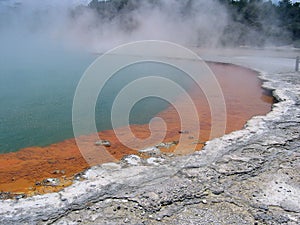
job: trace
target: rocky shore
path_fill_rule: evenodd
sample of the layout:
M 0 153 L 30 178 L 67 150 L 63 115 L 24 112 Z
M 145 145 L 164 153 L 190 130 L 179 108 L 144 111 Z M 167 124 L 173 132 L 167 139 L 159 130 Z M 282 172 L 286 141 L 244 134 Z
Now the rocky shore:
M 178 157 L 153 155 L 151 163 L 133 159 L 135 165 L 128 160 L 118 163 L 110 163 L 91 168 L 79 176 L 79 181 L 59 192 L 23 199 L 1 201 L 0 214 L 0 224 L 158 224 L 300 224 L 300 218 L 300 74 L 292 72 L 294 66 L 292 58 L 281 56 L 260 56 L 237 55 L 225 55 L 213 56 L 206 53 L 203 57 L 208 60 L 237 64 L 256 69 L 261 71 L 261 77 L 264 81 L 264 87 L 273 90 L 273 94 L 279 102 L 273 105 L 272 111 L 265 116 L 253 117 L 246 125 L 244 129 L 207 142 L 203 150 L 187 156 Z

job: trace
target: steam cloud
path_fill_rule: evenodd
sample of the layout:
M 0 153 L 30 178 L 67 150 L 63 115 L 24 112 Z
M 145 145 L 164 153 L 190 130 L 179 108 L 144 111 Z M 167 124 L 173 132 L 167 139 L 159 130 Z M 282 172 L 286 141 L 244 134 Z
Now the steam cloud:
M 215 1 L 208 1 L 202 0 L 198 1 L 176 0 L 169 0 L 167 1 L 160 1 L 154 4 L 149 1 L 136 1 L 134 5 L 134 9 L 129 12 L 121 13 L 111 19 L 101 18 L 98 17 L 88 10 L 83 10 L 82 14 L 77 19 L 73 31 L 79 32 L 84 30 L 82 38 L 93 45 L 96 49 L 100 49 L 113 46 L 131 41 L 150 39 L 164 40 L 171 41 L 186 45 L 198 45 L 215 46 L 217 43 L 227 23 L 227 17 L 226 10 L 219 4 Z
M 270 44 L 277 42 L 270 38 L 262 36 L 261 32 L 255 30 L 238 23 L 232 21 L 225 6 L 216 0 L 130 0 L 125 9 L 118 12 L 114 11 L 110 4 L 106 4 L 107 9 L 103 10 L 99 13 L 95 8 L 88 7 L 89 0 L 82 0 L 60 1 L 58 0 L 38 2 L 33 0 L 29 0 L 19 3 L 8 0 L 0 0 L 0 31 L 1 35 L 0 39 L 8 39 L 15 38 L 15 42 L 21 43 L 25 40 L 33 42 L 42 39 L 65 45 L 80 47 L 89 51 L 97 52 L 101 52 L 131 41 L 146 40 L 150 39 L 172 41 L 187 46 L 191 46 L 214 47 L 224 45 L 230 45 L 240 38 L 241 33 L 247 34 L 248 44 L 257 44 L 257 42 Z M 269 32 L 274 33 L 272 37 L 278 37 L 281 33 L 283 39 L 288 39 L 290 35 L 283 30 L 280 30 L 276 24 L 276 15 L 269 15 L 267 21 L 262 21 L 263 26 L 268 28 Z M 91 4 L 96 4 L 99 2 L 95 0 Z
M 154 39 L 171 41 L 190 46 L 196 45 L 213 46 L 217 45 L 224 29 L 228 22 L 226 11 L 224 7 L 214 0 L 209 1 L 203 0 L 194 1 L 184 0 L 175 0 L 157 1 L 159 4 L 154 4 L 150 1 L 135 1 L 134 9 L 129 12 L 120 13 L 109 19 L 100 17 L 95 11 L 86 6 L 87 2 L 85 0 L 84 5 L 79 6 L 77 1 L 65 2 L 67 1 L 44 1 L 40 4 L 35 1 L 28 1 L 20 3 L 14 3 L 2 0 L 0 3 L 0 28 L 1 36 L 7 36 L 8 38 L 12 35 L 21 39 L 28 39 L 45 38 L 56 41 L 86 48 L 90 51 L 103 51 L 127 42 L 148 39 Z

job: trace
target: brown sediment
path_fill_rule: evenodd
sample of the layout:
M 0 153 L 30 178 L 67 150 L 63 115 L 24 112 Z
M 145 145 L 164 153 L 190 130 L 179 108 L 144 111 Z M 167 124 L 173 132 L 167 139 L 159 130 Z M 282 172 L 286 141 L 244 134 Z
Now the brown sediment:
M 93 165 L 109 161 L 110 159 L 101 156 L 101 151 L 95 144 L 95 140 L 89 136 L 84 136 L 87 151 L 84 156 L 89 158 L 89 164 L 84 159 L 76 144 L 75 139 L 70 139 L 45 147 L 32 147 L 21 150 L 17 152 L 4 154 L 0 155 L 0 192 L 23 193 L 30 195 L 46 193 L 60 190 L 66 186 L 71 184 L 75 174 L 79 173 Z M 257 78 L 257 73 L 251 70 L 236 66 L 224 64 L 209 63 L 210 67 L 216 76 L 221 86 L 225 98 L 227 113 L 226 133 L 241 129 L 250 118 L 256 115 L 263 115 L 270 111 L 273 101 L 273 97 L 265 94 L 261 87 L 261 83 Z M 183 137 L 184 143 L 184 148 L 177 153 L 187 154 L 194 148 L 198 150 L 202 148 L 204 142 L 208 140 L 210 135 L 211 121 L 210 111 L 208 103 L 203 93 L 196 88 L 191 88 L 189 93 L 193 100 L 197 108 L 200 121 L 200 136 L 194 135 L 193 129 L 185 129 L 190 132 L 186 134 L 180 134 L 178 131 L 182 130 L 178 114 L 174 107 L 171 106 L 156 116 L 163 118 L 167 125 L 167 133 L 165 137 L 164 142 L 178 141 L 180 137 Z M 116 136 L 114 130 L 109 130 L 98 133 L 101 139 L 109 140 L 113 145 L 106 150 L 117 160 L 120 160 L 124 155 L 133 154 L 137 154 L 136 150 L 127 147 L 122 144 Z M 142 139 L 150 136 L 150 132 L 148 124 L 143 125 L 131 125 L 130 127 L 135 136 Z M 45 178 L 60 178 L 60 184 L 56 186 L 39 185 Z M 121 133 L 123 138 L 130 142 L 131 136 L 127 134 L 125 127 L 118 128 L 118 133 Z M 184 105 L 185 100 L 178 96 L 177 102 Z M 147 147 L 147 142 L 140 146 L 136 144 L 135 149 Z M 162 149 L 166 152 L 171 152 L 175 150 L 175 146 L 169 149 Z M 159 138 L 161 135 L 159 129 L 155 130 Z M 154 143 L 148 142 L 149 146 Z M 185 111 L 187 115 L 191 112 Z M 193 127 L 192 120 L 190 126 Z

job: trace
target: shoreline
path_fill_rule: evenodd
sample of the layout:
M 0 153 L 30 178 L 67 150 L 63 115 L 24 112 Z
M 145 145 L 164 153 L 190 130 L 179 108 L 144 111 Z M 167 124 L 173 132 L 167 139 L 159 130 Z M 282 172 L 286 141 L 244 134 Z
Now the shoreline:
M 70 139 L 59 143 L 56 143 L 46 147 L 39 147 L 27 148 L 16 153 L 9 153 L 4 155 L 0 155 L 0 160 L 2 167 L 0 174 L 2 182 L 0 185 L 0 191 L 5 192 L 9 192 L 14 196 L 21 196 L 25 194 L 29 196 L 58 191 L 72 184 L 75 176 L 90 167 L 82 157 L 76 146 L 74 139 Z M 101 139 L 108 140 L 114 145 L 108 149 L 118 162 L 124 155 L 137 154 L 137 151 L 122 146 L 114 136 L 113 130 L 107 131 L 99 132 Z M 234 109 L 235 105 L 241 106 L 236 102 L 238 97 L 241 102 L 247 101 L 249 96 L 246 95 L 243 100 L 242 96 L 237 96 L 233 100 L 233 104 L 228 106 L 233 108 L 229 113 L 237 115 L 228 118 L 230 126 L 225 133 L 229 133 L 235 130 L 240 130 L 248 120 L 253 117 L 250 110 L 248 115 L 243 118 Z M 180 129 L 180 125 L 176 119 L 177 116 L 171 106 L 157 115 L 168 121 L 171 127 L 170 132 L 164 142 L 173 142 L 178 140 L 180 135 L 177 133 Z M 201 149 L 204 142 L 208 140 L 209 132 L 209 127 L 202 127 L 204 132 L 201 137 L 194 137 L 186 142 L 194 142 L 196 141 L 202 143 L 196 145 L 196 149 Z M 132 128 L 137 135 L 141 138 L 149 136 L 148 124 L 143 125 L 133 125 Z M 228 77 L 232 71 L 228 68 L 244 71 L 249 71 L 242 68 L 231 65 L 215 64 L 215 72 L 220 73 L 226 66 Z M 21 166 L 21 179 L 16 176 L 20 174 L 20 170 L 2 172 L 6 165 L 25 163 L 25 166 Z M 90 156 L 96 158 L 94 154 L 98 155 L 99 151 L 94 140 L 90 140 L 88 135 L 86 138 L 87 142 L 91 151 Z M 59 185 L 40 185 L 44 180 L 50 178 L 59 178 Z M 257 74 L 252 69 L 250 75 L 254 81 L 257 81 Z M 165 154 L 172 154 L 172 148 L 170 149 L 162 149 Z M 198 106 L 204 105 L 203 98 L 200 102 L 194 99 Z M 239 92 L 231 87 L 227 88 L 229 93 L 234 90 L 235 94 Z M 148 146 L 136 146 L 140 149 L 151 146 L 151 142 Z M 95 161 L 93 166 L 104 162 Z M 191 93 L 194 97 L 199 95 L 199 93 Z M 181 154 L 191 154 L 189 150 Z M 210 112 L 199 112 L 200 113 L 208 115 Z M 56 159 L 53 155 L 53 151 L 55 151 Z M 217 78 L 222 80 L 222 75 Z M 267 96 L 265 101 L 270 101 Z M 37 161 L 41 162 L 34 166 Z M 250 89 L 254 87 L 249 85 Z M 223 78 L 223 83 L 226 83 Z M 205 116 L 202 120 L 201 121 L 205 120 Z M 190 149 L 187 146 L 186 150 Z
M 258 63 L 223 57 L 216 57 L 215 61 L 228 62 L 260 69 L 263 80 L 263 86 L 272 91 L 278 101 L 267 115 L 255 117 L 248 121 L 244 129 L 229 134 L 206 143 L 204 149 L 191 155 L 178 157 L 167 160 L 159 166 L 141 166 L 117 168 L 100 166 L 89 169 L 85 174 L 87 181 L 77 182 L 59 193 L 54 193 L 16 201 L 10 200 L 3 201 L 0 210 L 0 223 L 16 223 L 23 222 L 45 224 L 54 224 L 75 223 L 82 221 L 91 224 L 114 223 L 118 224 L 125 223 L 137 224 L 141 222 L 155 224 L 186 224 L 190 221 L 199 224 L 213 223 L 228 224 L 299 224 L 300 220 L 299 211 L 299 175 L 299 134 L 296 129 L 300 125 L 299 112 L 300 93 L 299 89 L 300 81 L 299 74 L 290 72 L 290 67 L 274 66 L 270 65 L 267 70 Z

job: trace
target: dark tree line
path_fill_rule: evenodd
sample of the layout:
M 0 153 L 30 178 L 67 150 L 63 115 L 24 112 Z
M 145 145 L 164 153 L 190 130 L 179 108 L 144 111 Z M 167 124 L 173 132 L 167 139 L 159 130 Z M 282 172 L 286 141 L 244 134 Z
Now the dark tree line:
M 225 5 L 232 19 L 233 23 L 226 28 L 225 33 L 226 37 L 234 34 L 237 36 L 232 38 L 239 44 L 254 44 L 263 43 L 268 41 L 278 45 L 289 44 L 293 44 L 298 47 L 300 47 L 300 3 L 293 3 L 289 0 L 281 0 L 278 4 L 274 4 L 270 1 L 260 0 L 241 0 L 237 1 L 231 0 L 219 0 L 220 3 Z M 232 32 L 238 28 L 240 32 Z
M 227 10 L 231 22 L 225 27 L 224 32 L 220 41 L 220 44 L 224 46 L 245 45 L 261 45 L 271 43 L 277 45 L 290 45 L 292 44 L 297 47 L 300 47 L 300 3 L 293 3 L 289 0 L 282 0 L 277 4 L 272 3 L 272 1 L 260 0 L 216 0 L 218 3 L 223 5 Z M 144 0 L 113 0 L 103 1 L 93 0 L 89 3 L 88 7 L 98 12 L 98 15 L 104 19 L 108 20 L 120 15 L 125 15 L 129 12 L 137 8 Z M 147 0 L 148 3 L 158 6 L 161 4 L 161 0 Z M 198 1 L 196 0 L 186 0 L 186 9 L 187 11 L 192 1 Z M 133 27 L 127 20 L 127 27 Z

